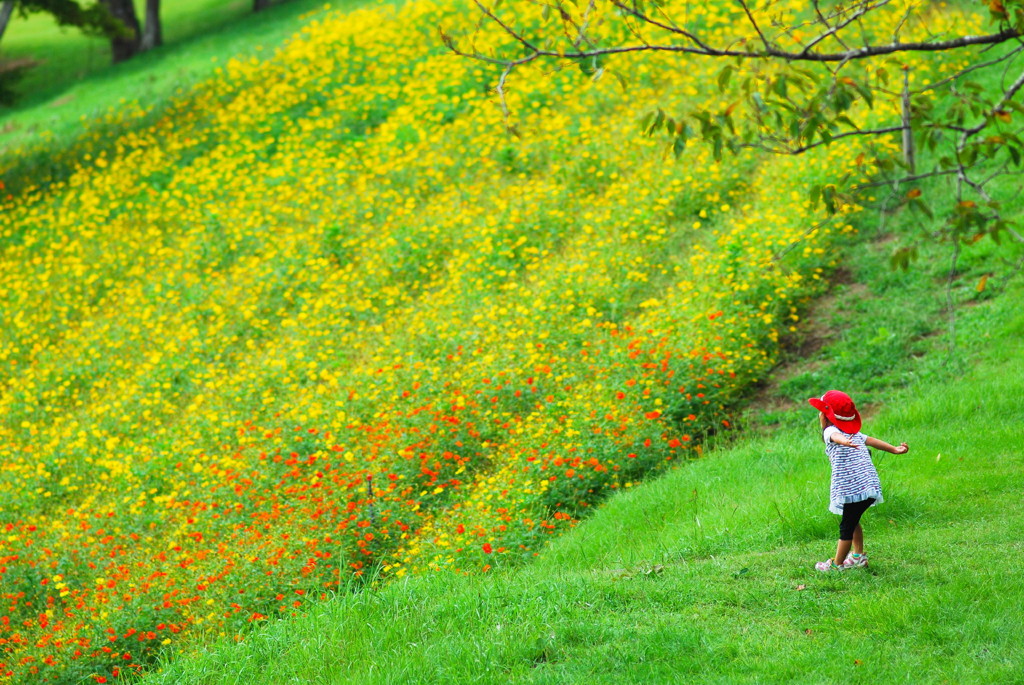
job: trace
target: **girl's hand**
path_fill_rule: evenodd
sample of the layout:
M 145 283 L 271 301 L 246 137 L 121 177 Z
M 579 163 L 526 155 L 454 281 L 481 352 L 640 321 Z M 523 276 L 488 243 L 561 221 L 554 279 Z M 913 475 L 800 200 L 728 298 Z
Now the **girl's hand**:
M 845 435 L 837 432 L 833 432 L 830 437 L 831 441 L 837 444 L 848 447 L 856 447 L 852 440 Z
M 868 447 L 885 451 L 894 454 L 906 454 L 910 449 L 905 441 L 898 446 L 894 446 L 884 441 L 867 436 L 865 443 Z

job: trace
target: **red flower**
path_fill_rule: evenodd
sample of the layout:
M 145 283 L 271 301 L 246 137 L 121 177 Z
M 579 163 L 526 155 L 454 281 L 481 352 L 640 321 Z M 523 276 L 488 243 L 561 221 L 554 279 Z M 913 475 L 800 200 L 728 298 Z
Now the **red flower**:
M 490 554 L 493 552 L 493 548 L 491 544 L 489 543 L 484 543 L 482 547 L 483 550 L 485 554 Z

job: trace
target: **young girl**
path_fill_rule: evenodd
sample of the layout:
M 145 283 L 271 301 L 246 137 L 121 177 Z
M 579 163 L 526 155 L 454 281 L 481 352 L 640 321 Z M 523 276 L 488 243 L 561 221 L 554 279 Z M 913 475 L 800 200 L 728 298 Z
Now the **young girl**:
M 817 563 L 815 567 L 819 572 L 867 566 L 868 560 L 864 553 L 863 532 L 859 522 L 862 515 L 870 506 L 883 501 L 879 478 L 867 448 L 871 447 L 895 454 L 905 454 L 909 449 L 906 442 L 896 446 L 860 433 L 861 418 L 851 398 L 845 393 L 832 389 L 819 398 L 812 398 L 807 401 L 820 412 L 819 417 L 826 452 L 832 467 L 829 510 L 842 516 L 839 526 L 840 534 L 834 558 Z

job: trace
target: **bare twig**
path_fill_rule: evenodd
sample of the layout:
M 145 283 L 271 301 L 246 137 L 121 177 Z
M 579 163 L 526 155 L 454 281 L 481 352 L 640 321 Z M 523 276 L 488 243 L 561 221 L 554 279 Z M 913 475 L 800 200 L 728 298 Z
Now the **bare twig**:
M 645 14 L 640 12 L 634 7 L 628 5 L 621 0 L 613 0 L 615 6 L 626 14 L 642 22 L 677 35 L 683 36 L 700 49 L 694 54 L 711 54 L 702 51 L 712 51 L 713 49 L 702 41 L 697 35 L 672 23 L 657 20 Z M 644 45 L 652 48 L 655 46 L 650 46 L 645 40 Z
M 834 35 L 858 19 L 865 14 L 877 9 L 891 2 L 891 0 L 883 0 L 873 5 L 866 5 L 860 10 L 854 13 L 844 21 L 830 26 L 821 16 L 823 22 L 829 29 L 806 44 L 800 54 L 809 53 L 814 47 L 827 38 Z M 815 7 L 817 11 L 817 3 Z
M 870 129 L 859 129 L 845 132 L 834 135 L 828 141 L 820 140 L 816 142 L 793 148 L 789 147 L 783 148 L 761 148 L 769 151 L 793 155 L 801 154 L 807 151 L 846 137 L 859 136 L 870 136 L 898 132 L 903 130 L 903 126 L 895 126 L 886 128 Z M 756 148 L 761 146 L 752 144 L 748 144 L 741 147 L 751 147 Z
M 949 320 L 949 357 L 951 361 L 955 356 L 957 343 L 956 338 L 956 316 L 955 305 L 953 297 L 953 287 L 956 277 L 958 261 L 961 250 L 961 244 L 959 240 L 953 240 L 953 252 L 947 281 L 946 296 L 947 313 Z
M 624 45 L 567 52 L 540 49 L 501 20 L 478 0 L 473 0 L 481 12 L 537 57 L 546 57 L 560 59 L 578 59 L 648 51 L 690 54 L 714 57 L 733 57 L 747 59 L 759 59 L 772 58 L 790 62 L 844 62 L 900 53 L 945 51 L 973 46 L 996 44 L 1015 38 L 1021 35 L 1015 28 L 1007 27 L 996 33 L 964 36 L 942 41 L 893 42 L 875 45 L 867 44 L 862 47 L 836 52 L 822 53 L 802 50 L 798 51 L 785 50 L 771 44 L 759 51 L 726 47 L 717 48 L 706 43 L 693 32 L 661 21 L 642 13 L 620 0 L 613 3 L 625 13 L 653 26 L 688 39 L 688 45 L 659 44 Z
M 912 130 L 912 123 L 911 102 L 909 88 L 909 67 L 904 67 L 904 85 L 901 97 L 902 141 L 904 160 L 911 174 L 915 173 L 915 165 L 914 144 Z
M 766 51 L 771 49 L 771 45 L 765 36 L 749 8 L 745 0 L 738 0 L 751 25 L 758 35 Z
M 535 53 L 540 54 L 544 52 L 540 50 L 504 22 L 478 0 L 473 0 L 475 4 L 482 13 L 501 28 L 507 34 L 521 44 L 528 50 Z M 467 56 L 473 56 L 473 53 Z
M 827 28 L 832 28 L 827 18 L 821 12 L 818 0 L 814 0 L 813 4 L 815 13 L 820 23 Z M 832 32 L 836 40 L 844 49 L 849 50 L 849 47 L 836 32 Z
M 980 123 L 974 127 L 966 130 L 963 134 L 962 144 L 966 143 L 967 139 L 975 135 L 988 126 L 992 118 L 996 113 L 1001 112 L 1007 103 L 1012 100 L 1017 93 L 1024 85 L 1024 72 L 1023 70 L 1014 83 L 1005 91 L 1003 96 L 996 105 L 991 108 Z
M 898 42 L 900 34 L 913 12 L 914 7 L 911 3 L 906 9 L 893 32 L 892 38 L 893 42 Z
M 936 89 L 946 84 L 959 79 L 969 73 L 998 64 L 1008 59 L 1013 59 L 1018 56 L 1024 50 L 1024 46 L 1020 46 L 1000 57 L 984 62 L 968 66 L 962 69 L 955 74 L 935 82 L 927 84 L 917 89 L 911 91 L 911 95 L 919 95 Z
M 895 179 L 886 179 L 859 184 L 851 187 L 852 192 L 876 187 L 892 185 L 895 188 L 902 184 L 935 177 L 951 175 L 958 173 L 958 169 L 943 169 L 915 175 L 906 176 Z
M 592 41 L 587 36 L 586 32 L 589 26 L 591 15 L 595 8 L 595 4 L 596 0 L 590 0 L 584 14 L 583 19 L 579 27 L 576 41 L 573 43 L 574 47 L 578 49 L 581 42 L 586 41 L 588 45 L 593 45 Z

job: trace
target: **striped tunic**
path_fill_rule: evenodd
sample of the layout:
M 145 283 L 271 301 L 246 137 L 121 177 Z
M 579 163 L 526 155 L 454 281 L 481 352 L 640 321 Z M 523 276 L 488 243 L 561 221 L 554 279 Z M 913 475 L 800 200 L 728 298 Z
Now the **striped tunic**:
M 831 441 L 830 437 L 835 433 L 841 433 L 837 426 L 828 426 L 823 433 L 827 454 L 832 468 L 829 510 L 836 514 L 842 514 L 844 504 L 863 501 L 869 498 L 875 498 L 873 505 L 883 501 L 880 481 L 865 442 L 867 438 L 863 433 L 848 434 L 842 433 L 853 442 L 856 447 L 847 447 Z

